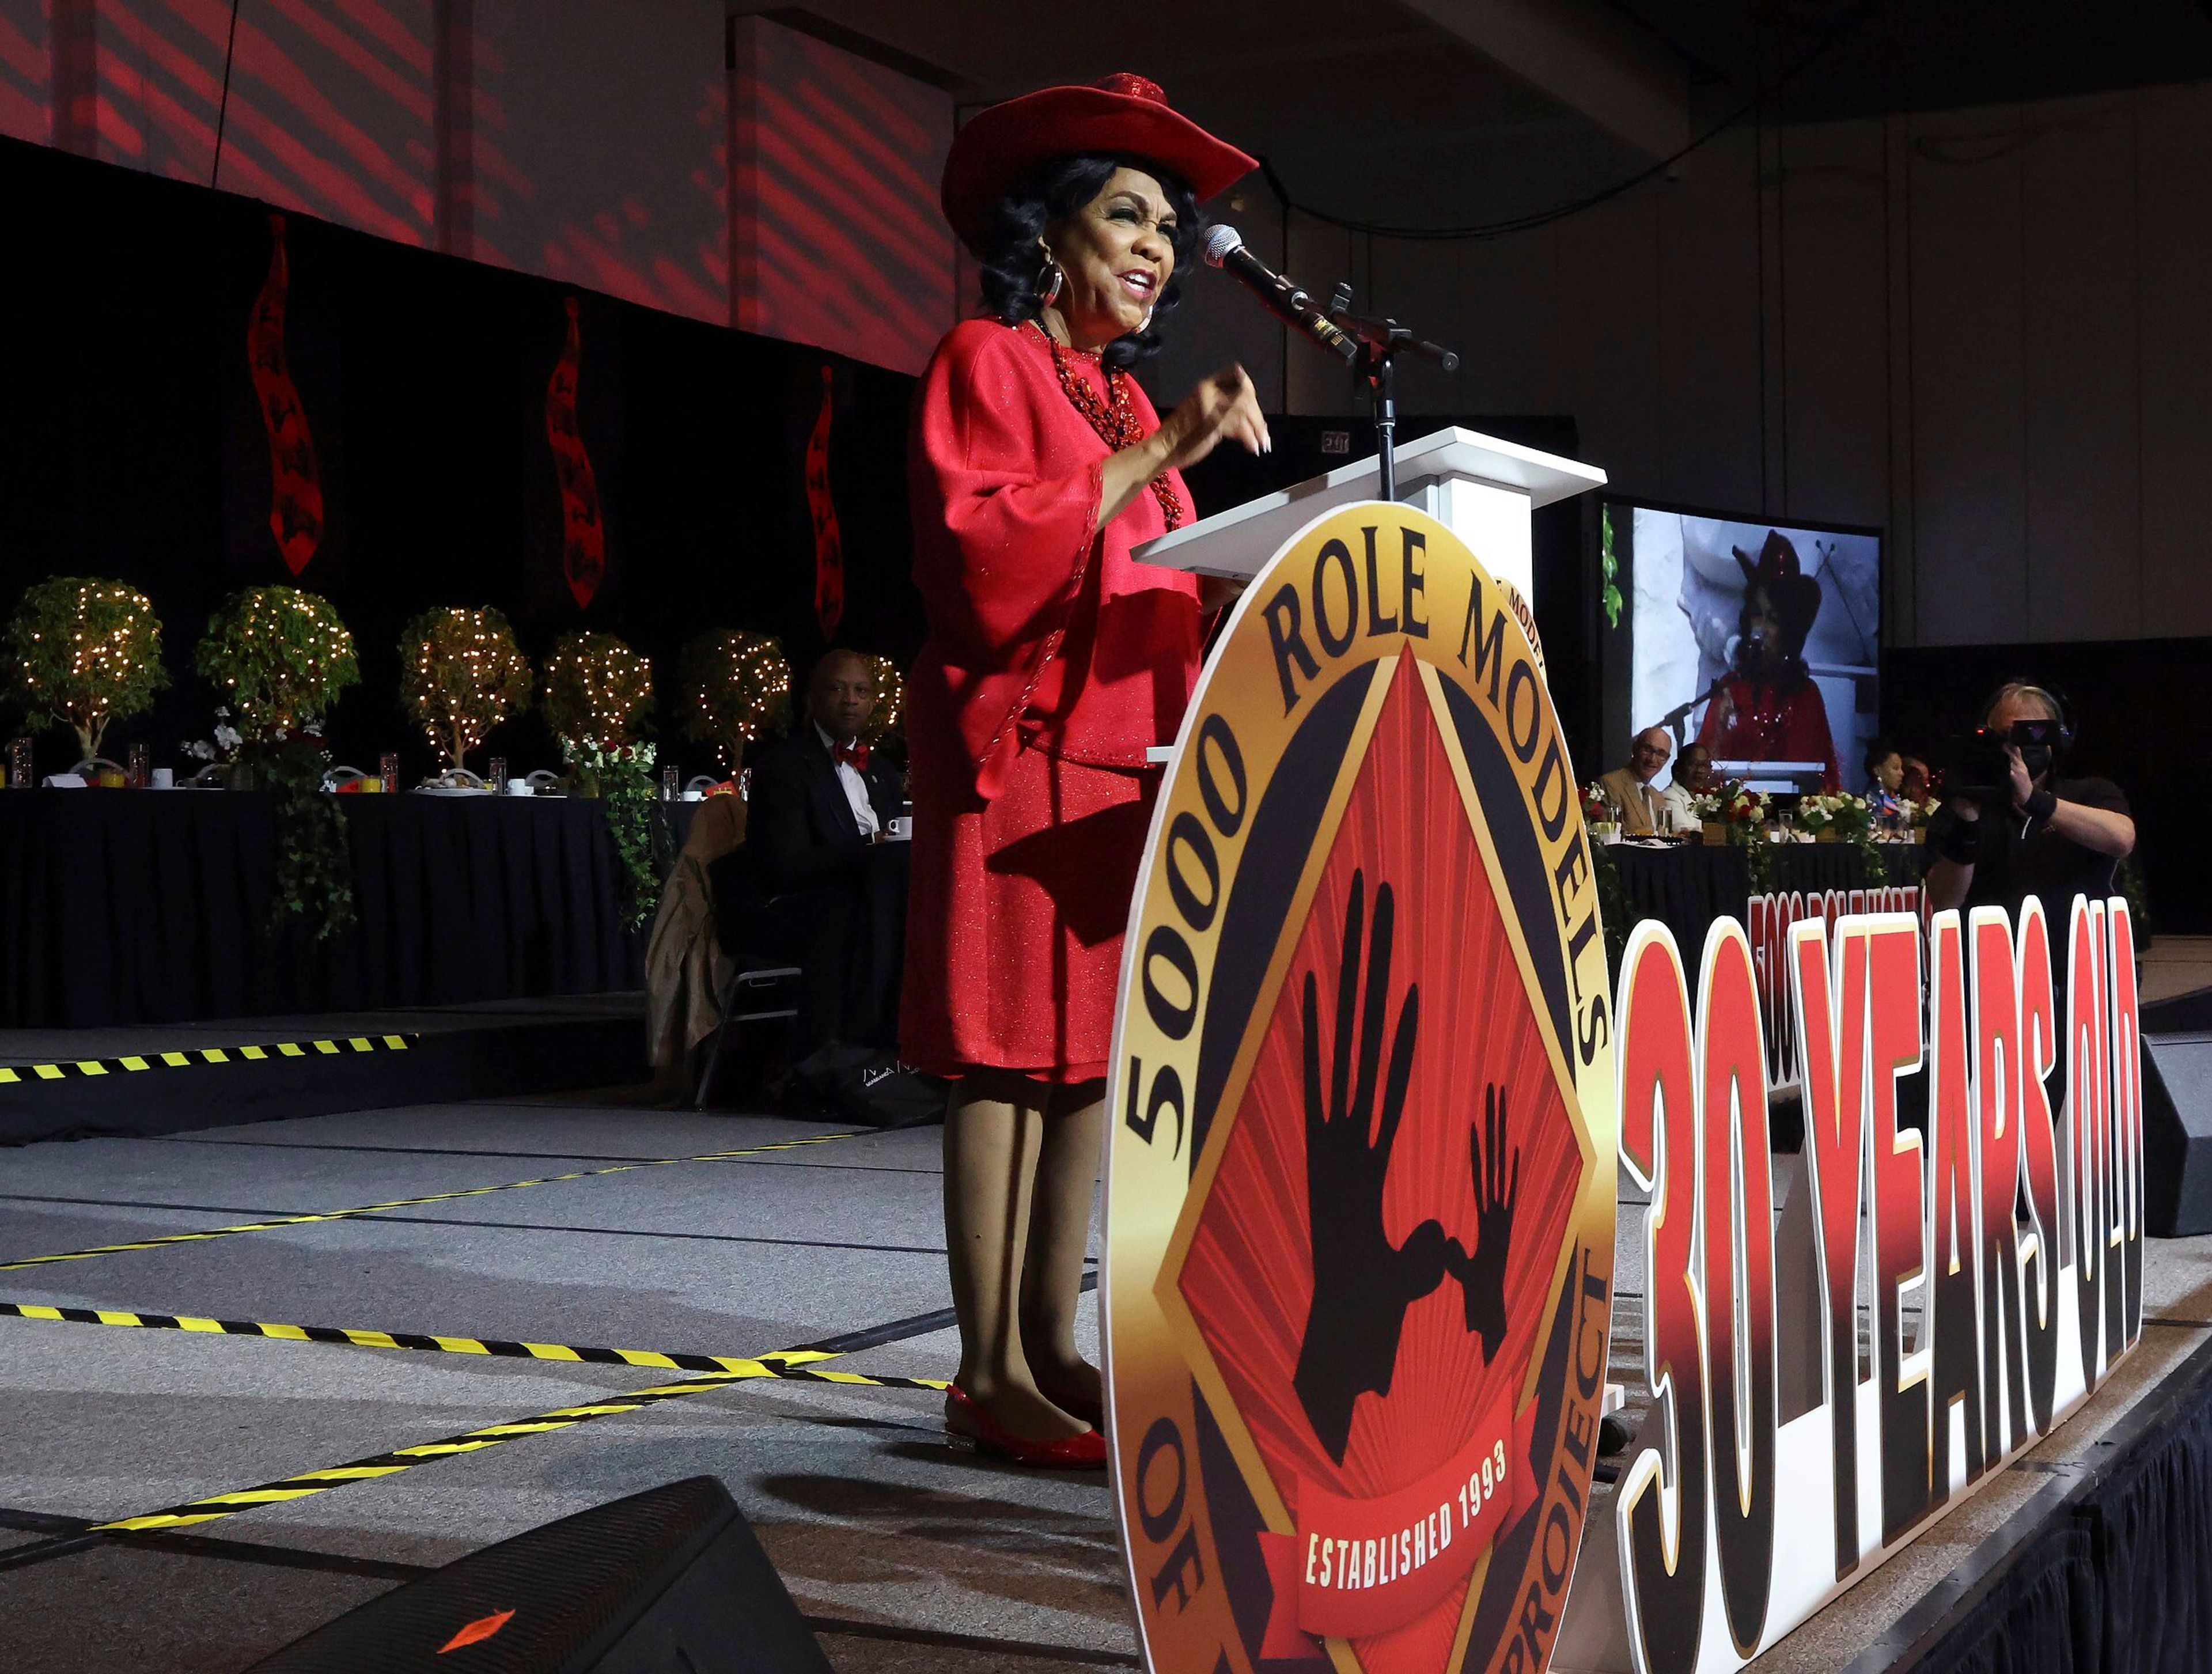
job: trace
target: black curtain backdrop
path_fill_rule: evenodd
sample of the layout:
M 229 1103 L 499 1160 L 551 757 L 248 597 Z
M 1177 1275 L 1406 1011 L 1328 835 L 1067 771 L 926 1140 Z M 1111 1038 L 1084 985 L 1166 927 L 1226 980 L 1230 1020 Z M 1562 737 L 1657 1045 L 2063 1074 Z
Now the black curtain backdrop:
M 1886 649 L 1882 655 L 1884 733 L 1906 752 L 1927 756 L 1946 739 L 1973 727 L 1986 697 L 2007 679 L 2023 678 L 2058 689 L 2073 710 L 2078 739 L 2062 774 L 2109 777 L 2126 793 L 2137 825 L 2137 851 L 2151 934 L 2212 934 L 2212 871 L 2205 862 L 2208 832 L 2212 832 L 2212 777 L 2195 758 L 2200 727 L 2192 696 L 2202 689 L 2212 652 L 2212 638 L 2172 638 L 2123 642 Z
M 397 747 L 410 776 L 428 770 L 430 752 L 397 707 L 398 630 L 430 605 L 497 606 L 536 661 L 561 632 L 585 627 L 616 633 L 655 660 L 659 741 L 690 774 L 714 765 L 707 747 L 681 739 L 673 698 L 676 651 L 697 632 L 730 626 L 778 633 L 800 667 L 824 647 L 813 613 L 814 545 L 802 472 L 828 364 L 836 405 L 830 456 L 847 569 L 846 611 L 836 642 L 908 660 L 920 642 L 922 616 L 910 580 L 903 459 L 912 379 L 812 350 L 678 318 L 562 284 L 391 243 L 288 212 L 288 357 L 314 439 L 325 503 L 325 539 L 301 577 L 289 575 L 270 534 L 270 454 L 246 362 L 246 319 L 270 268 L 267 205 L 12 141 L 0 141 L 0 183 L 12 230 L 0 277 L 9 389 L 0 415 L 0 615 L 29 583 L 55 573 L 119 577 L 149 594 L 161 618 L 173 685 L 151 714 L 112 727 L 103 752 L 118 759 L 134 740 L 151 744 L 155 764 L 185 765 L 180 746 L 209 734 L 214 700 L 191 670 L 192 652 L 212 606 L 240 586 L 285 582 L 325 594 L 354 633 L 364 677 L 330 717 L 337 758 L 374 771 L 379 752 Z M 563 348 L 569 296 L 581 299 L 578 418 L 605 508 L 607 575 L 588 608 L 579 610 L 561 574 L 561 508 L 545 429 L 546 383 Z M 552 764 L 552 742 L 533 714 L 495 732 L 489 746 L 518 772 Z M 41 771 L 74 758 L 68 734 L 40 738 Z

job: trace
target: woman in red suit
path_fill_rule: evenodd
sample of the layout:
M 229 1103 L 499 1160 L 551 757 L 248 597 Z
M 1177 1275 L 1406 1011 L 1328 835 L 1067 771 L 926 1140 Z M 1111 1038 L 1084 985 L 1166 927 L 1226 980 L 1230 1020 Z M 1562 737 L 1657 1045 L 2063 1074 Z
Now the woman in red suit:
M 1162 421 L 1127 369 L 1152 350 L 1200 230 L 1195 200 L 1221 192 L 1254 163 L 1171 110 L 1152 82 L 1121 75 L 1093 87 L 1051 88 L 983 111 L 956 136 L 942 186 L 947 219 L 981 262 L 986 313 L 957 326 L 939 346 L 920 386 L 911 463 L 916 569 L 930 630 L 908 688 L 915 831 L 902 1047 L 907 1062 L 952 1079 L 945 1137 L 946 1223 L 963 1361 L 945 1409 L 952 1434 L 1025 1463 L 1103 1465 L 1100 1375 L 1077 1351 L 1073 1331 L 1102 1139 L 1102 1100 L 1122 937 L 1158 776 L 1146 750 L 1174 739 L 1199 671 L 1206 603 L 1190 576 L 1133 563 L 1130 548 L 1190 520 L 1180 472 L 1226 437 L 1259 451 L 1268 441 L 1249 378 L 1237 367 L 1215 374 Z

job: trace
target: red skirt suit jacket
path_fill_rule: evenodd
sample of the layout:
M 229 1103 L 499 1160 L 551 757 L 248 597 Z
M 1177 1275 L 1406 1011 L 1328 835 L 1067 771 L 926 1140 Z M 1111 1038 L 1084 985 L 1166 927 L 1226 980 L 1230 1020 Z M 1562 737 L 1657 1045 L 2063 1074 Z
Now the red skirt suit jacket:
M 1145 752 L 1175 738 L 1199 672 L 1203 622 L 1194 578 L 1130 560 L 1131 547 L 1166 531 L 1160 500 L 1147 488 L 1103 528 L 1097 520 L 1108 445 L 1069 400 L 1042 332 L 985 319 L 963 322 L 941 343 L 919 387 L 910 459 L 915 575 L 927 610 L 928 636 L 909 679 L 907 721 L 915 820 L 907 956 L 901 1016 L 902 1055 L 908 1063 L 946 1075 L 988 1066 L 1069 1082 L 1104 1074 L 1121 943 L 1157 778 Z M 1071 368 L 1105 399 L 1108 383 L 1096 357 L 1070 354 Z M 1157 413 L 1131 380 L 1128 393 L 1147 433 L 1158 428 Z

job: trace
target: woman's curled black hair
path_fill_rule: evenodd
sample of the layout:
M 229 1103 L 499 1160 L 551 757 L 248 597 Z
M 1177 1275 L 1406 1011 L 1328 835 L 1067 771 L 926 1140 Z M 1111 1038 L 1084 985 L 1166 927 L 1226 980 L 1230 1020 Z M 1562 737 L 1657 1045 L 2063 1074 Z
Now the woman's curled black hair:
M 1122 337 L 1107 346 L 1101 357 L 1106 366 L 1125 368 L 1158 351 L 1160 319 L 1180 300 L 1181 273 L 1196 254 L 1204 226 L 1193 193 L 1182 181 L 1143 159 L 1082 155 L 1057 161 L 1034 172 L 993 208 L 988 246 L 981 259 L 981 289 L 987 308 L 1008 326 L 1037 317 L 1051 271 L 1040 244 L 1048 226 L 1076 213 L 1097 199 L 1117 169 L 1128 167 L 1157 179 L 1176 219 L 1168 235 L 1175 253 L 1176 271 L 1162 290 L 1145 329 Z

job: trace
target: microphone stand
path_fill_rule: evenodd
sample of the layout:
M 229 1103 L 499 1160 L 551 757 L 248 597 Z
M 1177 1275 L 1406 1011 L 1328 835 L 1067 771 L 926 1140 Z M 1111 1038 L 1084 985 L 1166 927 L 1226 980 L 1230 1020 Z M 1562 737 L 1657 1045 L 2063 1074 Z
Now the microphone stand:
M 1686 746 L 1686 720 L 1692 710 L 1719 692 L 1730 676 L 1732 669 L 1725 667 L 1705 690 L 1669 711 L 1655 724 L 1673 731 L 1678 750 Z
M 1336 285 L 1325 313 L 1328 320 L 1358 345 L 1358 355 L 1352 363 L 1355 374 L 1364 383 L 1373 408 L 1377 437 L 1380 498 L 1391 503 L 1397 500 L 1395 451 L 1396 414 L 1395 397 L 1395 356 L 1408 350 L 1434 361 L 1447 373 L 1457 371 L 1461 358 L 1454 352 L 1421 338 L 1394 320 L 1370 320 L 1349 313 L 1353 289 L 1347 281 Z

